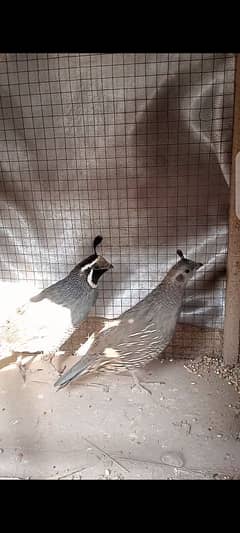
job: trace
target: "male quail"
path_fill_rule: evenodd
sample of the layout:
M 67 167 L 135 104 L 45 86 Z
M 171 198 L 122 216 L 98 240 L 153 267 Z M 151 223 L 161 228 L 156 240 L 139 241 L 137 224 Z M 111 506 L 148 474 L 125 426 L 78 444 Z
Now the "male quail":
M 173 266 L 160 284 L 141 301 L 114 320 L 110 320 L 93 341 L 87 353 L 70 369 L 58 379 L 55 385 L 61 388 L 81 376 L 98 371 L 113 371 L 120 372 L 127 369 L 134 375 L 134 370 L 157 358 L 169 343 L 173 335 L 180 312 L 185 286 L 196 270 L 201 267 L 203 263 L 197 263 L 184 257 L 181 250 L 176 250 L 181 259 Z M 79 351 L 82 352 L 82 346 Z
M 18 352 L 41 353 L 46 356 L 50 356 L 50 360 L 78 326 L 87 316 L 97 299 L 98 292 L 97 287 L 100 277 L 113 266 L 103 257 L 96 253 L 96 247 L 102 242 L 102 236 L 97 236 L 94 240 L 93 245 L 94 253 L 80 262 L 65 278 L 44 289 L 19 308 L 13 314 L 2 327 L 0 333 L 0 341 L 1 353 L 7 355 Z

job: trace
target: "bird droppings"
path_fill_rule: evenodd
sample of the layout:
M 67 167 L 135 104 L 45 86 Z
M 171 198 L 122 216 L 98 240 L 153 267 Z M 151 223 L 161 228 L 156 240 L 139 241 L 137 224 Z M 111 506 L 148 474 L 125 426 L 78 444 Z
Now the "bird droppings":
M 184 366 L 187 370 L 201 377 L 205 376 L 211 372 L 213 372 L 221 378 L 227 381 L 228 384 L 233 386 L 233 387 L 237 393 L 240 393 L 240 363 L 236 364 L 233 368 L 225 365 L 222 356 L 216 357 L 203 356 L 200 360 L 191 360 L 188 364 Z
M 190 435 L 192 429 L 192 425 L 186 420 L 182 420 L 179 422 L 174 423 L 172 424 L 184 430 L 184 432 L 188 435 Z
M 99 376 L 98 384 L 109 384 L 112 396 L 111 407 L 106 393 L 99 388 L 87 387 L 88 381 L 84 380 L 84 397 L 79 403 L 80 383 L 71 388 L 71 398 L 65 388 L 61 397 L 53 393 L 52 384 L 53 371 L 50 367 L 44 368 L 44 379 L 49 382 L 44 388 L 44 401 L 36 400 L 38 385 L 29 381 L 25 392 L 21 396 L 21 405 L 14 401 L 16 394 L 16 384 L 20 383 L 17 373 L 13 376 L 9 371 L 0 375 L 0 380 L 8 389 L 8 395 L 4 400 L 6 412 L 2 412 L 1 423 L 5 425 L 4 438 L 0 443 L 4 451 L 0 459 L 2 474 L 21 478 L 64 479 L 109 479 L 210 479 L 218 472 L 228 480 L 227 476 L 240 475 L 239 435 L 239 426 L 234 418 L 240 407 L 237 394 L 226 382 L 213 375 L 210 380 L 195 378 L 183 368 L 183 361 L 176 361 L 175 365 L 166 364 L 162 366 L 156 362 L 151 367 L 152 381 L 166 381 L 164 388 L 164 401 L 160 401 L 161 388 L 151 386 L 154 401 L 149 404 L 144 395 L 132 395 L 129 389 L 130 375 L 118 377 Z M 169 460 L 174 464 L 164 463 L 160 457 L 174 453 L 179 455 L 185 465 L 180 467 L 181 461 Z M 151 379 L 146 371 L 141 370 L 139 378 L 144 383 Z M 193 394 L 196 387 L 191 386 L 191 381 L 197 381 L 199 393 Z M 25 453 L 22 462 L 15 459 L 19 452 Z M 14 430 L 11 423 L 19 419 L 19 423 Z M 35 435 L 31 442 L 25 437 L 29 434 Z M 231 453 L 231 459 L 225 460 L 226 452 Z M 38 366 L 34 361 L 32 368 Z M 222 432 L 223 438 L 217 437 Z M 85 470 L 80 472 L 84 464 Z
M 109 469 L 105 469 L 104 475 L 99 476 L 98 479 L 103 480 L 121 480 L 125 479 L 123 475 L 119 473 L 113 472 Z
M 129 437 L 131 441 L 135 441 L 138 437 L 135 433 L 133 433 L 129 435 Z
M 227 476 L 223 474 L 221 474 L 217 473 L 213 475 L 213 480 L 230 480 L 235 479 L 231 476 Z
M 17 461 L 21 463 L 23 459 L 24 455 L 21 451 L 20 453 L 17 454 L 16 459 Z
M 44 399 L 44 395 L 42 394 L 38 394 L 37 397 L 39 399 Z
M 239 416 L 240 414 L 240 403 L 239 403 L 235 405 L 230 404 L 232 405 L 229 405 L 229 407 L 235 411 L 235 416 Z
M 170 452 L 165 454 L 161 457 L 162 464 L 163 463 L 166 465 L 174 466 L 179 468 L 184 466 L 184 459 L 182 455 L 178 453 L 174 452 Z

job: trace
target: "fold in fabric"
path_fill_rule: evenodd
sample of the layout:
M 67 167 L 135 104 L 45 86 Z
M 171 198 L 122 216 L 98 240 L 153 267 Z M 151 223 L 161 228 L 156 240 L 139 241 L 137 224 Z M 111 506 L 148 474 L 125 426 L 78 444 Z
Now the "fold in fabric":
M 186 290 L 181 320 L 203 326 L 222 327 L 224 310 L 229 195 L 228 188 L 231 164 L 234 82 L 234 55 L 228 54 L 1 54 L 0 61 L 0 136 L 1 189 L 0 280 L 13 304 L 19 286 L 35 287 L 35 291 L 65 276 L 82 257 L 91 253 L 92 238 L 99 233 L 103 234 L 102 252 L 115 266 L 102 280 L 97 304 L 91 313 L 110 317 L 116 316 L 144 297 L 157 284 L 177 258 L 176 249 L 181 248 L 187 257 L 203 262 L 204 266 Z M 28 293 L 23 287 L 22 297 Z

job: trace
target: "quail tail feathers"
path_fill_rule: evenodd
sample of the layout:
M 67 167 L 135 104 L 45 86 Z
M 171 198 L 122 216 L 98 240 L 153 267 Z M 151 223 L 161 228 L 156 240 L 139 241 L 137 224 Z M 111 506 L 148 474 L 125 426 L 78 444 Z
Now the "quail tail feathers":
M 79 377 L 87 373 L 93 369 L 95 365 L 96 361 L 96 360 L 92 353 L 91 355 L 86 354 L 85 356 L 81 357 L 81 360 L 79 361 L 63 375 L 59 377 L 59 379 L 55 382 L 54 386 L 58 387 L 58 391 L 59 390 L 66 386 L 73 380 L 77 377 Z

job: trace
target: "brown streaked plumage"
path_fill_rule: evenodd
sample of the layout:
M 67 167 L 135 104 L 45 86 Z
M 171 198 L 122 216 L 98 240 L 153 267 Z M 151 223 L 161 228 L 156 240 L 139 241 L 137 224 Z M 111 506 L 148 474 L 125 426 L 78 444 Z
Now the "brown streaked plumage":
M 184 289 L 188 281 L 196 270 L 201 267 L 203 263 L 197 263 L 185 258 L 179 249 L 177 252 L 181 259 L 173 266 L 160 284 L 140 302 L 124 313 L 116 320 L 108 321 L 106 325 L 97 335 L 87 353 L 69 370 L 58 379 L 55 385 L 61 388 L 81 376 L 98 371 L 113 372 L 120 372 L 126 370 L 132 371 L 146 364 L 159 356 L 169 343 L 173 335 L 181 307 Z

